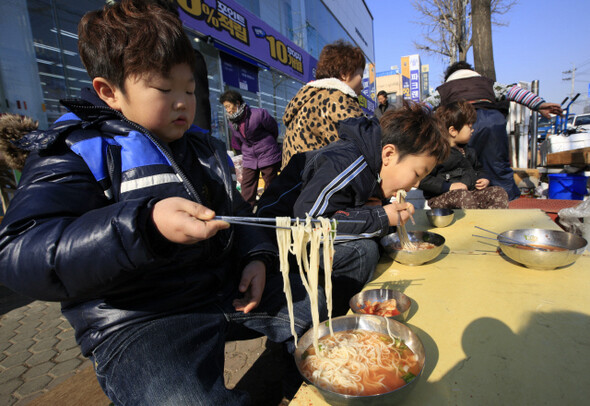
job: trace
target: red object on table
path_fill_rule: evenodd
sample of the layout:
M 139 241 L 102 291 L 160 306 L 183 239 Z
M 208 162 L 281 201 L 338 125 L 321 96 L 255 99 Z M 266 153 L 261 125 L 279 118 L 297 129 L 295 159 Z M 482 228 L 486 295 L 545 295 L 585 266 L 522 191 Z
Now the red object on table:
M 509 202 L 509 209 L 530 209 L 537 208 L 542 210 L 554 221 L 559 224 L 557 220 L 559 210 L 576 206 L 582 202 L 581 200 L 546 199 L 519 198 Z

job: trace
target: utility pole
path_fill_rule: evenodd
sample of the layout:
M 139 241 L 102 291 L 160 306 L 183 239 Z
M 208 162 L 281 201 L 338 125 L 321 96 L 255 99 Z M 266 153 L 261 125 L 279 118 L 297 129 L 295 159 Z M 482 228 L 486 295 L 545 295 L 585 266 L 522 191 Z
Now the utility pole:
M 571 80 L 571 90 L 570 99 L 573 98 L 574 94 L 575 76 L 576 68 L 574 63 L 571 70 L 564 71 L 561 73 L 566 74 L 571 74 L 571 76 L 569 77 L 563 78 L 564 81 Z

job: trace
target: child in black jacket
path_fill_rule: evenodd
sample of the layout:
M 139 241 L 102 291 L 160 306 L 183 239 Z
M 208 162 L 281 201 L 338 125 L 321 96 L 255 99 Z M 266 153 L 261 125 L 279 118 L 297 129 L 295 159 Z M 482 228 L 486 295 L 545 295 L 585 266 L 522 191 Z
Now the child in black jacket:
M 502 187 L 496 186 L 489 186 L 490 182 L 477 158 L 475 150 L 467 146 L 473 131 L 472 127 L 476 119 L 476 112 L 473 106 L 464 100 L 439 107 L 436 111 L 436 116 L 440 121 L 443 127 L 448 130 L 449 139 L 452 147 L 449 158 L 444 162 L 436 166 L 429 175 L 422 180 L 419 187 L 428 201 L 428 205 L 432 208 L 496 209 L 503 209 L 508 208 L 508 195 Z

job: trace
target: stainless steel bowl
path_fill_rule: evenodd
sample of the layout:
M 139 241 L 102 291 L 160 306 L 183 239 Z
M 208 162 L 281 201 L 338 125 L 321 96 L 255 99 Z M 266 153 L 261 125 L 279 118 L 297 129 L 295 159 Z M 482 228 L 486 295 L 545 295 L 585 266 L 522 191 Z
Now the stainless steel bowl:
M 369 396 L 358 396 L 344 395 L 315 386 L 304 377 L 304 379 L 316 393 L 331 405 L 390 405 L 400 401 L 414 388 L 422 373 L 424 367 L 425 357 L 424 346 L 416 334 L 407 326 L 392 319 L 370 315 L 355 315 L 342 316 L 332 319 L 332 327 L 334 332 L 359 329 L 378 332 L 388 334 L 388 327 L 393 336 L 402 339 L 417 357 L 420 365 L 420 373 L 411 381 L 402 387 L 387 393 Z M 299 340 L 294 356 L 297 367 L 300 373 L 303 354 L 313 341 L 313 330 L 309 329 Z M 319 338 L 331 334 L 327 321 L 320 324 L 319 329 Z
M 374 302 L 383 302 L 392 299 L 396 299 L 396 309 L 400 312 L 398 315 L 389 317 L 390 318 L 401 322 L 405 322 L 411 307 L 411 299 L 403 293 L 399 291 L 391 289 L 371 289 L 360 292 L 351 298 L 349 304 L 352 311 L 357 314 L 367 314 L 362 312 L 362 309 L 365 305 L 365 301 Z
M 448 226 L 453 221 L 454 217 L 454 212 L 452 209 L 442 208 L 433 208 L 435 209 L 426 210 L 426 216 L 431 225 L 438 228 L 442 228 Z
M 434 248 L 419 250 L 402 250 L 397 233 L 392 233 L 382 238 L 380 242 L 388 255 L 396 261 L 406 265 L 420 265 L 430 261 L 437 257 L 443 250 L 445 241 L 444 237 L 436 233 L 428 232 L 415 231 L 413 232 L 408 232 L 408 237 L 411 242 L 428 242 L 434 244 Z
M 497 238 L 502 252 L 511 259 L 529 268 L 544 270 L 550 270 L 568 265 L 574 263 L 583 252 L 587 244 L 585 239 L 574 234 L 557 230 L 535 229 L 521 229 L 507 231 L 499 234 Z M 545 245 L 559 247 L 563 249 L 559 251 L 553 250 L 534 250 L 528 247 L 516 244 L 515 241 L 521 242 L 527 244 L 537 245 L 541 247 Z

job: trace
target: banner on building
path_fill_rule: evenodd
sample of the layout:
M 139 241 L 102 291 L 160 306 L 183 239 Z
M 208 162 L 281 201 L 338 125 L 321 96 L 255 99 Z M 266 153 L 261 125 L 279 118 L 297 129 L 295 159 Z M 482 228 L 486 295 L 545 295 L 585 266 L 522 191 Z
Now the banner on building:
M 317 60 L 251 13 L 232 0 L 176 0 L 178 5 L 181 19 L 186 26 L 225 44 L 250 57 L 258 60 L 294 78 L 304 82 L 308 82 L 314 79 L 314 72 Z
M 410 98 L 412 101 L 419 102 L 421 97 L 421 93 L 420 74 L 421 76 L 420 67 L 420 60 L 419 55 L 415 54 L 409 56 L 410 83 Z
M 409 99 L 416 102 L 419 102 L 421 97 L 421 86 L 420 59 L 418 54 L 406 56 L 401 58 L 402 88 L 402 94 L 405 99 Z
M 409 100 L 410 98 L 410 65 L 409 56 L 405 56 L 401 58 L 401 68 L 402 90 L 402 95 L 404 99 Z
M 362 80 L 362 84 L 363 88 L 360 95 L 358 97 L 360 106 L 366 114 L 371 115 L 373 114 L 376 107 L 376 82 L 375 65 L 371 63 L 367 63 L 365 67 Z
M 389 76 L 393 75 L 400 74 L 400 70 L 398 67 L 397 69 L 393 69 L 376 73 L 376 77 L 380 77 Z
M 423 98 L 429 97 L 428 96 L 430 92 L 429 87 L 429 64 L 424 64 L 426 65 L 422 65 L 421 69 L 422 75 L 422 94 Z

